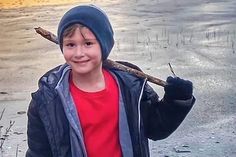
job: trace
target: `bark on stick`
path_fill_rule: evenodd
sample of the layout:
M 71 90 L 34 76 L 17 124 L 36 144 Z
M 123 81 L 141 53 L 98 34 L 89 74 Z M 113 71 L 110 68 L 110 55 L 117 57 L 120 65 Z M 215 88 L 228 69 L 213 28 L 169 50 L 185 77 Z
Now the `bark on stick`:
M 132 74 L 138 77 L 145 79 L 147 79 L 147 81 L 151 82 L 157 85 L 164 87 L 167 83 L 164 81 L 160 79 L 144 73 L 140 71 L 129 67 L 122 64 L 116 62 L 109 59 L 106 59 L 103 64 L 112 68 L 115 68 Z M 42 36 L 50 41 L 55 43 L 58 44 L 58 41 L 56 35 L 40 27 L 36 28 L 35 27 L 36 32 Z

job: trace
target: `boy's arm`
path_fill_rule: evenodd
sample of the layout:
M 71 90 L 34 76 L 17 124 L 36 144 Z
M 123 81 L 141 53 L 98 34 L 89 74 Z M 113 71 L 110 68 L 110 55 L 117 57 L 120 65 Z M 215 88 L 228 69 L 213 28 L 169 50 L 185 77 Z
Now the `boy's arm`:
M 141 109 L 143 120 L 144 127 L 145 131 L 147 137 L 153 140 L 159 140 L 168 137 L 171 133 L 175 131 L 184 119 L 192 107 L 196 99 L 192 95 L 192 82 L 178 78 L 168 77 L 166 81 L 169 84 L 164 87 L 165 93 L 164 97 L 160 102 L 158 96 L 150 86 L 146 84 L 143 98 L 141 104 Z M 142 71 L 139 67 L 131 63 L 122 61 L 116 61 L 119 63 L 137 70 Z
M 146 86 L 142 103 L 141 108 L 145 133 L 147 137 L 153 140 L 158 140 L 163 139 L 167 137 L 176 130 L 181 123 L 184 119 L 192 107 L 196 99 L 192 95 L 192 83 L 187 82 L 187 86 L 185 80 L 180 79 L 180 81 L 175 82 L 177 78 L 174 78 L 174 85 L 172 85 L 172 81 L 167 80 L 170 86 L 164 88 L 165 92 L 164 98 L 160 102 L 157 94 L 153 90 L 148 84 Z
M 28 141 L 28 149 L 26 153 L 26 157 L 51 157 L 52 155 L 46 132 L 43 124 L 38 114 L 38 112 L 36 102 L 34 99 L 32 99 L 29 106 L 28 111 L 28 127 L 27 131 Z

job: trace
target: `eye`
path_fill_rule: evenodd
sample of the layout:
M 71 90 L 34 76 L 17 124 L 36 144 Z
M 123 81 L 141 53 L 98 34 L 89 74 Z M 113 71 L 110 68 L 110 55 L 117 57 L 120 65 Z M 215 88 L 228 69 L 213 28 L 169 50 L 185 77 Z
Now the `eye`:
M 65 46 L 69 48 L 72 48 L 76 46 L 74 43 L 66 43 Z
M 93 45 L 93 43 L 89 41 L 85 42 L 85 45 L 88 46 L 88 47 Z

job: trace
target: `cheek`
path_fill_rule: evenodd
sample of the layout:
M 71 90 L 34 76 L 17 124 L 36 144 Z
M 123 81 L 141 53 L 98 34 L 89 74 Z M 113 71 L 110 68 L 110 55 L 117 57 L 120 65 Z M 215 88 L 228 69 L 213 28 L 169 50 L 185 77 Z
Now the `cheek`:
M 102 58 L 102 53 L 101 49 L 99 45 L 97 45 L 96 50 L 96 54 L 101 60 Z
M 63 51 L 63 55 L 66 62 L 68 62 L 70 58 L 70 57 L 69 53 L 67 53 Z

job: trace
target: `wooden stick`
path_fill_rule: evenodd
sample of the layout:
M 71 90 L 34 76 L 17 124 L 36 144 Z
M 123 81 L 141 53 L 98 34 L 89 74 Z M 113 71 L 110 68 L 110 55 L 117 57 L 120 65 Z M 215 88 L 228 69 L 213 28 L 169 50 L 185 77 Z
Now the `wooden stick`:
M 56 35 L 55 35 L 52 33 L 40 27 L 36 28 L 34 28 L 36 32 L 42 36 L 43 37 L 49 40 L 50 41 L 54 42 L 54 43 L 58 44 L 58 41 Z
M 148 81 L 161 86 L 164 87 L 167 83 L 164 81 L 160 79 L 144 73 L 140 71 L 129 67 L 122 64 L 116 62 L 109 59 L 106 59 L 103 64 L 112 68 L 115 68 L 132 74 L 138 77 L 145 79 Z M 36 32 L 42 36 L 43 37 L 57 44 L 58 44 L 58 40 L 56 36 L 52 33 L 40 27 L 36 28 L 35 27 Z
M 170 71 L 171 71 L 174 77 L 178 77 L 177 76 L 174 71 L 170 63 L 168 63 L 169 67 L 170 67 Z

